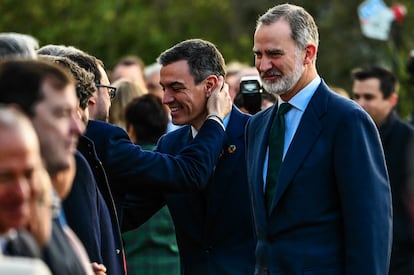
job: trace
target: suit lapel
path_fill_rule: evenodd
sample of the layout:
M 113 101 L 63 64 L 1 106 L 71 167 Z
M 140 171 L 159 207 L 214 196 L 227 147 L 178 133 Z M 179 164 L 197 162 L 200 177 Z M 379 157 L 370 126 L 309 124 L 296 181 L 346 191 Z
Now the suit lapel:
M 277 185 L 276 186 L 275 196 L 272 205 L 271 212 L 273 212 L 288 186 L 292 181 L 299 168 L 303 163 L 315 143 L 320 135 L 322 129 L 321 118 L 326 112 L 327 108 L 327 86 L 322 82 L 311 99 L 303 115 L 293 139 L 289 147 L 281 167 Z
M 241 156 L 238 154 L 244 154 L 242 148 L 244 145 L 244 119 L 239 111 L 233 108 L 231 114 L 230 120 L 227 126 L 226 131 L 227 136 L 223 151 L 221 156 L 217 163 L 219 167 L 216 170 L 214 176 L 214 184 L 210 184 L 208 188 L 207 197 L 208 204 L 207 205 L 207 218 L 208 228 L 209 230 L 214 223 L 215 217 L 225 202 L 224 203 L 224 198 L 228 197 L 228 193 L 232 186 L 240 183 L 236 181 L 227 181 L 232 177 L 230 176 L 238 173 L 239 166 L 237 160 Z

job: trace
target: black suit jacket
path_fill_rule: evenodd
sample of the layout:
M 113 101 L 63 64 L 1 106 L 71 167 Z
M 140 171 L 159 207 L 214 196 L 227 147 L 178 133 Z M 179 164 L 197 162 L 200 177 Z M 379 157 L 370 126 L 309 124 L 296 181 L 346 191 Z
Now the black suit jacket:
M 414 128 L 410 125 L 400 120 L 395 112 L 391 112 L 385 123 L 379 128 L 381 139 L 383 146 L 389 175 L 392 194 L 393 210 L 393 244 L 391 257 L 390 270 L 391 275 L 402 274 L 400 275 L 410 274 L 414 274 L 414 217 L 410 205 L 414 205 L 413 191 L 411 191 L 414 185 Z
M 63 206 L 66 218 L 68 224 L 81 241 L 85 248 L 91 261 L 104 264 L 106 266 L 108 274 L 125 274 L 124 264 L 123 245 L 116 213 L 109 188 L 106 181 L 102 182 L 99 187 L 91 167 L 95 170 L 101 169 L 99 160 L 94 159 L 96 155 L 94 152 L 93 143 L 85 137 L 80 137 L 79 146 L 87 157 L 91 160 L 92 164 L 90 165 L 82 153 L 76 152 L 75 156 L 77 169 L 73 184 L 70 193 L 63 202 Z M 104 180 L 105 173 L 102 169 L 102 179 Z M 106 194 L 107 202 L 105 198 L 102 194 Z
M 131 197 L 125 213 L 125 225 L 132 228 L 139 226 L 142 219 L 150 216 L 166 204 L 169 209 L 174 222 L 180 255 L 181 269 L 181 274 L 195 274 L 199 275 L 208 274 L 214 275 L 219 274 L 253 274 L 255 261 L 254 252 L 256 242 L 255 238 L 250 201 L 247 182 L 244 142 L 245 125 L 249 117 L 235 108 L 231 111 L 231 116 L 226 131 L 226 141 L 213 173 L 206 188 L 197 192 L 179 194 L 172 192 L 153 192 L 146 197 L 142 195 L 136 198 L 135 205 Z M 177 154 L 192 141 L 191 126 L 184 126 L 160 138 L 156 149 L 162 153 Z

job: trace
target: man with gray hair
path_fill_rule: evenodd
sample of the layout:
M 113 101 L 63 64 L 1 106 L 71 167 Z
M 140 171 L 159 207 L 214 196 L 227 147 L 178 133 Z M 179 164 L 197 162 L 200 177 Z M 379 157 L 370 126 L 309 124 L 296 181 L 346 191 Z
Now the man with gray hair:
M 333 92 L 318 75 L 316 62 L 319 40 L 317 25 L 311 15 L 301 7 L 283 3 L 270 9 L 258 19 L 254 36 L 255 67 L 259 72 L 265 91 L 279 95 L 279 101 L 272 107 L 257 114 L 250 119 L 246 128 L 246 149 L 247 171 L 253 205 L 253 214 L 258 240 L 256 248 L 256 274 L 308 274 L 353 275 L 357 274 L 386 275 L 389 267 L 392 232 L 392 212 L 390 186 L 383 151 L 377 130 L 371 118 L 355 103 Z
M 23 34 L 19 33 L 10 32 L 8 33 L 0 33 L 0 59 L 17 57 L 24 58 L 30 58 L 35 59 L 37 55 L 36 51 L 39 47 L 37 39 L 32 36 L 27 34 Z

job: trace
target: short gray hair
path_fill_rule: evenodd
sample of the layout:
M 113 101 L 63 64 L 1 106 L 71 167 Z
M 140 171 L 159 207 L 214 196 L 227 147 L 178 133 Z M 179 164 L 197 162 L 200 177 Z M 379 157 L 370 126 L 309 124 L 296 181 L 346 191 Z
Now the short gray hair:
M 6 33 L 0 33 L 0 59 L 9 58 L 25 58 L 36 59 L 37 57 L 36 51 L 39 47 L 39 43 L 38 43 L 37 39 L 30 35 L 26 34 L 17 33 L 11 32 Z
M 312 16 L 302 7 L 290 4 L 281 4 L 269 9 L 265 14 L 261 15 L 257 21 L 256 29 L 261 25 L 270 25 L 280 20 L 285 20 L 290 25 L 291 31 L 291 35 L 292 39 L 296 42 L 298 48 L 304 49 L 308 43 L 312 43 L 318 46 L 319 42 L 319 35 L 317 26 Z

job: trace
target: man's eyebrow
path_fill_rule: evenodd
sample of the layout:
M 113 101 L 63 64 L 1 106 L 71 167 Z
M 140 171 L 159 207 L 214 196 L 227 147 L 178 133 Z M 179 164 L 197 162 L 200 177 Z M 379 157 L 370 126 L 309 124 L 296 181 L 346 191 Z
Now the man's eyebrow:
M 178 85 L 183 85 L 185 84 L 179 81 L 171 81 L 173 82 L 169 82 L 164 85 L 161 83 L 159 84 L 163 87 L 172 87 Z

